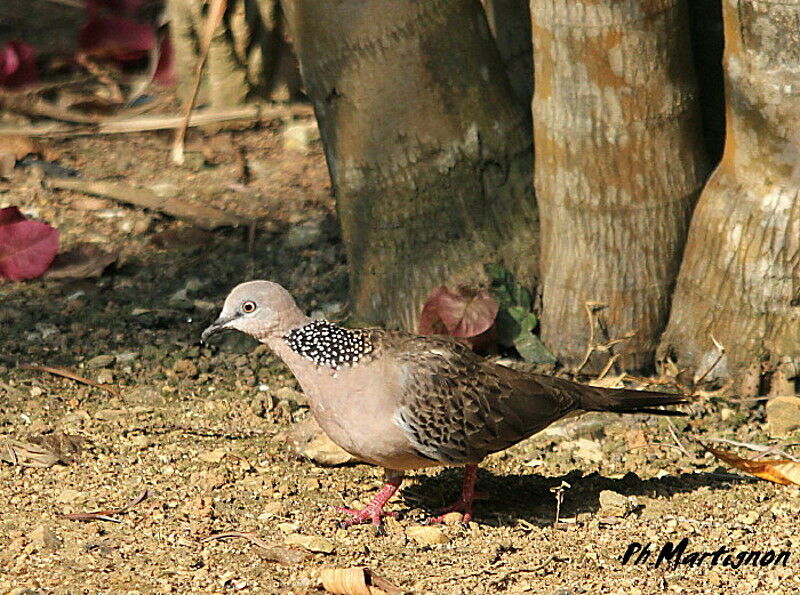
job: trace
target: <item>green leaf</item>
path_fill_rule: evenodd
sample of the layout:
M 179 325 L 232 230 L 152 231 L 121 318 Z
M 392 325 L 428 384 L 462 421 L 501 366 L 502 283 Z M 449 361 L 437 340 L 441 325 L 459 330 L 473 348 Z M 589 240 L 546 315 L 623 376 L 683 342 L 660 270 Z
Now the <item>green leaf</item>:
M 488 263 L 484 265 L 484 269 L 487 275 L 492 281 L 492 283 L 500 285 L 505 283 L 508 272 L 502 265 L 495 263 Z
M 506 347 L 514 346 L 522 358 L 526 361 L 539 364 L 553 364 L 557 360 L 547 349 L 538 337 L 531 332 L 536 328 L 538 321 L 536 315 L 521 306 L 512 306 L 499 312 L 496 321 L 496 326 L 498 334 L 498 343 Z
M 520 355 L 525 361 L 540 364 L 555 364 L 557 360 L 549 350 L 548 350 L 537 336 L 528 331 L 522 334 L 514 341 L 514 345 Z
M 530 311 L 532 308 L 532 297 L 530 291 L 522 285 L 517 285 L 516 290 L 515 303 L 527 311 Z

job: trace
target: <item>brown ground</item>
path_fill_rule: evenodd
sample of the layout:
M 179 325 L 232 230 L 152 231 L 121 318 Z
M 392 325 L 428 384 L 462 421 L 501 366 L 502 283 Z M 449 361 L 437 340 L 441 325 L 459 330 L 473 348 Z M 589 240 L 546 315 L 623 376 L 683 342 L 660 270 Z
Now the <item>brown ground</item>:
M 117 266 L 99 279 L 66 282 L 34 281 L 0 286 L 0 441 L 65 433 L 85 440 L 74 460 L 42 469 L 0 462 L 0 593 L 130 593 L 313 592 L 320 568 L 365 565 L 408 591 L 419 593 L 626 593 L 682 592 L 797 593 L 798 589 L 800 491 L 729 473 L 688 438 L 720 437 L 768 445 L 762 407 L 709 398 L 693 408 L 691 421 L 678 423 L 689 457 L 678 449 L 664 420 L 647 417 L 598 416 L 568 423 L 488 459 L 478 479 L 492 500 L 478 504 L 474 523 L 442 527 L 446 544 L 420 545 L 406 534 L 458 492 L 459 472 L 432 470 L 413 475 L 389 508 L 402 513 L 380 536 L 369 526 L 339 529 L 331 506 L 364 503 L 380 487 L 380 472 L 363 464 L 328 469 L 296 456 L 280 434 L 309 412 L 282 387 L 297 388 L 292 376 L 269 352 L 232 333 L 206 348 L 197 341 L 231 286 L 244 279 L 269 278 L 285 284 L 306 308 L 336 315 L 346 300 L 346 271 L 322 152 L 316 144 L 307 153 L 283 149 L 281 140 L 282 121 L 261 127 L 190 135 L 191 165 L 182 169 L 168 163 L 168 135 L 158 133 L 48 141 L 63 165 L 81 170 L 84 177 L 124 181 L 227 209 L 258 223 L 251 251 L 245 229 L 204 232 L 182 222 L 105 200 L 43 188 L 38 173 L 17 168 L 13 178 L 0 183 L 0 207 L 15 205 L 60 229 L 63 249 L 88 240 L 121 252 Z M 620 558 L 630 542 L 653 542 L 653 549 L 688 536 L 690 551 L 714 551 L 722 545 L 738 550 L 790 550 L 788 566 L 762 568 L 622 566 Z M 288 565 L 266 560 L 264 550 L 241 539 L 201 542 L 203 537 L 226 531 L 252 532 L 281 549 L 290 534 L 329 539 L 334 549 Z M 120 396 L 37 371 L 16 368 L 14 361 L 67 367 L 90 379 L 113 383 Z M 120 507 L 147 489 L 147 498 L 119 517 L 120 522 L 70 520 L 62 515 Z M 635 498 L 631 512 L 599 505 L 604 489 Z M 254 181 L 240 185 L 239 148 L 249 157 Z M 567 482 L 558 526 L 553 488 Z

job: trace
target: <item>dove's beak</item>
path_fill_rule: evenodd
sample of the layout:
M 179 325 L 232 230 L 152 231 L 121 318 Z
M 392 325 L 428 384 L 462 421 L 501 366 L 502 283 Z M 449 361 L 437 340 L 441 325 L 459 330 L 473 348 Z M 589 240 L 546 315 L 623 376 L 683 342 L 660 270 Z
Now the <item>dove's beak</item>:
M 228 329 L 228 325 L 237 317 L 233 316 L 234 317 L 220 317 L 213 323 L 204 330 L 201 336 L 201 343 L 206 343 L 209 338 L 214 335 Z

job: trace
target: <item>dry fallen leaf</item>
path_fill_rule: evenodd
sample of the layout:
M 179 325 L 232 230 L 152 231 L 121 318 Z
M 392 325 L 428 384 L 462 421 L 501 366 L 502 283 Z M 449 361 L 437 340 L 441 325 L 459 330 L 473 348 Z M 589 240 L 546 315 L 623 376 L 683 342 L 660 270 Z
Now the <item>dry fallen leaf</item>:
M 320 580 L 325 590 L 335 595 L 397 595 L 404 592 L 388 580 L 373 573 L 367 567 L 352 567 L 350 568 L 333 568 L 323 569 L 320 573 Z
M 304 420 L 295 424 L 290 430 L 279 436 L 285 439 L 296 453 L 324 466 L 336 466 L 356 461 L 356 459 L 333 442 L 323 431 L 312 415 Z
M 0 460 L 4 461 L 13 465 L 18 465 L 26 467 L 37 467 L 44 468 L 53 466 L 61 460 L 61 457 L 46 447 L 40 446 L 36 444 L 10 439 L 0 442 Z
M 74 457 L 80 452 L 82 446 L 87 440 L 81 437 L 72 435 L 58 431 L 51 433 L 27 437 L 30 442 L 48 450 L 59 457 L 59 461 L 66 463 L 70 463 L 74 461 Z
M 712 448 L 701 443 L 704 449 L 711 453 L 717 458 L 727 463 L 737 469 L 753 476 L 783 485 L 800 485 L 800 463 L 786 459 L 762 460 L 755 460 L 742 458 L 728 451 Z
M 346 464 L 355 461 L 354 457 L 337 445 L 325 434 L 321 433 L 308 444 L 300 450 L 300 454 L 317 463 L 323 466 L 334 466 Z

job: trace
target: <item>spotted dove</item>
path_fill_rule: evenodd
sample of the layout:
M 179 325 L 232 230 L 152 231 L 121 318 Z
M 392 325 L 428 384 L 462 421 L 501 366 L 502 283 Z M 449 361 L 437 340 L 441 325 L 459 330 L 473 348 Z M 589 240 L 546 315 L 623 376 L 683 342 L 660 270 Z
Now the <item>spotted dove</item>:
M 400 331 L 344 328 L 323 320 L 312 320 L 299 309 L 291 295 L 280 285 L 267 281 L 253 281 L 237 285 L 227 297 L 219 318 L 202 333 L 202 341 L 225 329 L 237 329 L 268 345 L 291 369 L 308 398 L 312 414 L 334 442 L 360 460 L 385 468 L 386 484 L 363 510 L 341 509 L 351 515 L 344 525 L 372 522 L 379 526 L 385 504 L 397 490 L 406 470 L 445 465 L 467 467 L 461 497 L 445 511 L 462 511 L 464 523 L 471 519 L 477 466 L 487 455 L 508 448 L 570 413 L 589 411 L 680 415 L 657 407 L 685 403 L 683 396 L 633 390 L 590 387 L 563 379 L 518 371 L 481 358 L 462 344 L 442 336 L 420 336 Z

